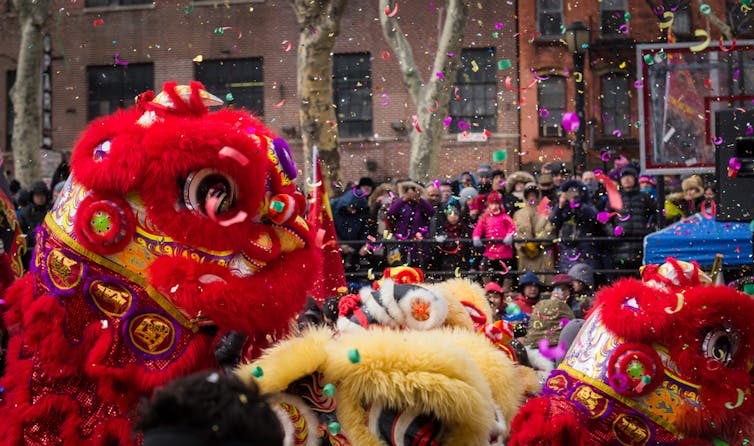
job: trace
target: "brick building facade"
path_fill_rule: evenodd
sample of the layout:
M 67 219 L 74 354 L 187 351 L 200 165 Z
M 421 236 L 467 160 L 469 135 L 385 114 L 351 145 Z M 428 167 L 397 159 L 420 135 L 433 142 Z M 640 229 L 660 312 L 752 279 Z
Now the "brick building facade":
M 258 108 L 267 124 L 291 143 L 301 164 L 296 83 L 296 51 L 299 29 L 288 0 L 214 1 L 67 0 L 55 2 L 49 33 L 52 41 L 52 133 L 54 150 L 69 153 L 78 135 L 92 117 L 109 112 L 120 100 L 130 106 L 134 92 L 149 87 L 157 89 L 167 80 L 185 82 L 200 77 L 207 85 L 218 84 L 214 94 L 242 105 Z M 340 84 L 346 88 L 342 93 L 358 105 L 352 129 L 358 135 L 341 138 L 343 178 L 350 181 L 367 174 L 379 179 L 406 177 L 408 170 L 409 148 L 408 139 L 414 107 L 404 86 L 397 63 L 381 33 L 377 0 L 349 0 L 333 54 L 341 60 L 335 71 L 342 76 L 363 76 L 363 82 L 353 77 Z M 492 162 L 492 153 L 505 148 L 511 156 L 500 167 L 516 170 L 519 136 L 518 94 L 504 87 L 504 78 L 518 73 L 514 1 L 482 0 L 473 2 L 464 44 L 464 57 L 487 57 L 487 71 L 482 67 L 481 85 L 468 85 L 469 97 L 455 99 L 474 102 L 479 107 L 492 102 L 490 138 L 485 142 L 458 142 L 457 135 L 447 132 L 442 145 L 441 176 L 455 177 L 462 170 Z M 443 15 L 442 2 L 400 2 L 400 23 L 411 41 L 418 66 L 428 78 Z M 0 29 L 4 37 L 0 53 L 0 91 L 8 92 L 18 56 L 19 32 L 17 19 L 7 0 L 0 0 Z M 6 93 L 0 96 L 0 143 L 8 159 L 10 112 Z M 367 86 L 372 90 L 355 95 L 347 89 Z M 364 98 L 371 98 L 371 108 L 365 113 Z M 481 126 L 468 130 L 482 132 Z
M 639 139 L 644 123 L 639 123 L 636 56 L 636 45 L 640 43 L 661 43 L 667 41 L 667 31 L 660 28 L 660 22 L 673 18 L 672 28 L 678 41 L 702 40 L 694 36 L 695 29 L 708 31 L 714 46 L 721 35 L 704 11 L 729 21 L 731 16 L 740 15 L 741 5 L 737 1 L 713 0 L 705 2 L 707 9 L 692 1 L 581 0 L 577 2 L 558 0 L 518 1 L 519 35 L 519 73 L 521 88 L 526 87 L 535 78 L 543 79 L 521 93 L 521 161 L 524 166 L 535 168 L 548 161 L 560 159 L 571 165 L 574 133 L 563 130 L 561 118 L 564 112 L 574 112 L 575 80 L 574 60 L 566 44 L 564 33 L 569 24 L 580 20 L 590 29 L 590 44 L 585 56 L 584 82 L 585 118 L 581 125 L 586 126 L 587 168 L 609 168 L 609 159 L 621 154 L 632 160 L 639 160 Z M 733 29 L 740 36 L 751 28 Z

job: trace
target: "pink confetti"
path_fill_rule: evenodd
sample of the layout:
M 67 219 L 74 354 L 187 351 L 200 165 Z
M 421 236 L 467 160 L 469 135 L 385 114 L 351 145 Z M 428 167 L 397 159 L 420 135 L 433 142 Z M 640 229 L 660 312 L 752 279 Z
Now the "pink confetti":
M 390 98 L 388 94 L 384 93 L 383 92 L 380 96 L 381 100 L 382 98 L 383 100 L 380 105 L 384 107 L 389 105 L 390 103 Z
M 538 348 L 539 346 L 539 351 L 544 357 L 549 359 L 556 360 L 563 357 L 566 353 L 564 343 L 561 343 L 554 347 L 549 347 L 549 342 L 545 337 L 539 341 Z
M 278 108 L 282 107 L 285 103 L 285 98 L 278 103 L 274 104 L 273 105 L 274 108 Z
M 443 79 L 444 77 L 443 73 L 441 72 L 436 72 L 436 75 L 438 79 Z
M 572 112 L 565 112 L 562 118 L 562 122 L 563 128 L 567 131 L 575 131 L 579 128 L 580 124 L 580 120 L 577 114 Z
M 630 220 L 631 216 L 631 214 L 625 214 L 627 215 L 618 217 L 618 220 L 622 222 L 626 222 L 626 221 Z
M 618 129 L 617 129 L 612 132 L 613 136 L 618 137 L 618 138 L 622 136 L 622 132 Z
M 542 107 L 539 111 L 539 116 L 543 118 L 545 118 L 549 117 L 550 114 L 548 109 L 546 107 Z
M 385 7 L 385 9 L 384 11 L 386 16 L 391 18 L 395 16 L 398 12 L 398 4 L 396 3 L 393 10 L 391 12 L 389 5 Z
M 115 53 L 114 56 L 114 60 L 117 65 L 123 66 L 127 66 L 129 62 L 120 60 L 119 57 L 119 53 Z
M 604 162 L 608 162 L 611 158 L 611 153 L 608 151 L 606 151 L 601 154 L 601 160 Z
M 619 226 L 615 227 L 613 232 L 615 236 L 621 236 L 624 232 L 623 228 Z
M 713 144 L 718 145 L 722 144 L 723 142 L 723 138 L 719 136 L 717 136 L 713 138 Z
M 596 217 L 597 221 L 603 224 L 607 222 L 608 222 L 611 217 L 611 214 L 607 212 L 599 212 Z
M 239 151 L 236 149 L 228 146 L 224 146 L 218 153 L 221 158 L 230 158 L 238 162 L 241 166 L 245 166 L 249 164 L 249 159 Z
M 391 55 L 389 51 L 384 50 L 382 51 L 381 52 L 381 58 L 386 61 L 388 61 L 391 59 Z
M 287 40 L 283 40 L 281 43 L 282 49 L 284 52 L 288 52 L 290 51 L 292 47 L 292 43 L 291 42 Z
M 415 129 L 418 133 L 421 133 L 422 131 L 419 124 L 417 115 L 412 115 L 412 122 Z
M 634 82 L 634 86 L 636 89 L 640 89 L 643 88 L 643 82 L 640 80 L 638 80 Z
M 574 262 L 578 260 L 581 256 L 581 252 L 579 252 L 574 256 L 566 256 L 569 261 Z
M 463 131 L 467 130 L 470 128 L 471 124 L 464 121 L 459 121 L 457 124 L 458 128 Z
M 452 117 L 448 116 L 449 117 L 444 118 L 443 123 L 444 126 L 448 126 L 450 125 L 452 121 Z
M 504 24 L 499 22 L 494 25 L 495 29 L 499 30 L 503 28 Z

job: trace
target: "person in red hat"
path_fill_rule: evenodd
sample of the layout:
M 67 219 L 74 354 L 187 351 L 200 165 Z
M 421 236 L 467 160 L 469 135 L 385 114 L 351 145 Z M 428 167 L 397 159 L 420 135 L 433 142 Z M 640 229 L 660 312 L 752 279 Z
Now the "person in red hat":
M 570 275 L 563 273 L 554 275 L 552 284 L 553 288 L 551 298 L 560 300 L 572 307 L 573 295 L 572 283 L 573 279 Z
M 503 210 L 502 197 L 497 191 L 493 191 L 487 197 L 485 210 L 479 219 L 472 235 L 473 243 L 476 248 L 485 247 L 481 268 L 481 270 L 506 272 L 513 268 L 513 237 L 516 231 L 515 225 L 511 217 Z M 511 278 L 505 277 L 504 289 L 509 289 L 511 285 Z M 502 240 L 503 241 L 491 241 L 483 242 L 482 238 Z
M 504 295 L 503 289 L 496 281 L 491 281 L 484 286 L 485 296 L 493 310 L 494 316 L 493 315 L 495 321 L 502 319 L 505 314 Z

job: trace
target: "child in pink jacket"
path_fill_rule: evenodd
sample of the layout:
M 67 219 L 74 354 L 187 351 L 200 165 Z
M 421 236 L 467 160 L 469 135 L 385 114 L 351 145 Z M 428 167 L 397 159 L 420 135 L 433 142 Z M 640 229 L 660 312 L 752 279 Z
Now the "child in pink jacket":
M 513 237 L 516 231 L 515 225 L 512 219 L 503 209 L 502 198 L 496 190 L 488 194 L 486 209 L 479 219 L 472 235 L 474 246 L 480 249 L 483 245 L 482 239 L 502 239 L 503 241 L 486 242 L 482 269 L 486 270 L 506 272 L 513 267 L 514 250 L 513 246 Z M 506 278 L 505 283 L 510 287 L 508 283 L 510 279 Z

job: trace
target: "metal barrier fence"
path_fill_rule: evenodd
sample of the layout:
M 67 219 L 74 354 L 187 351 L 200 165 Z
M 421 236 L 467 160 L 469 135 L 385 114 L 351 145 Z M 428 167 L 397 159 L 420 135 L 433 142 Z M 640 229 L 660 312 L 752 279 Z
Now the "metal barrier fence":
M 389 251 L 398 247 L 406 245 L 430 245 L 429 250 L 434 251 L 436 247 L 449 241 L 463 244 L 478 257 L 482 256 L 483 249 L 473 248 L 473 239 L 448 239 L 439 241 L 432 238 L 411 240 L 402 240 L 393 238 L 385 239 L 370 239 L 369 240 L 339 241 L 340 246 L 350 246 L 355 253 L 365 246 L 369 250 L 369 254 L 374 256 L 376 252 L 381 252 L 380 261 L 375 262 L 375 266 L 387 265 Z M 472 267 L 469 261 L 469 268 L 458 268 L 451 270 L 425 269 L 424 274 L 428 281 L 439 280 L 454 277 L 475 277 L 494 274 L 504 274 L 514 276 L 523 275 L 526 271 L 515 269 L 511 269 L 507 271 L 497 271 L 491 270 L 483 271 Z M 642 242 L 644 237 L 622 237 L 600 236 L 598 237 L 584 237 L 572 241 L 577 242 L 594 242 L 608 246 L 613 243 L 620 242 Z M 611 279 L 630 276 L 638 276 L 639 272 L 636 268 L 629 269 L 613 268 L 596 268 L 593 273 Z M 351 281 L 371 280 L 376 276 L 380 276 L 383 270 L 370 268 L 365 271 L 361 270 L 353 271 L 346 270 L 346 280 Z M 518 265 L 515 248 L 516 244 L 533 242 L 557 248 L 562 240 L 559 239 L 533 238 L 529 239 L 513 239 L 514 261 Z M 554 275 L 560 272 L 554 269 L 545 271 L 530 271 L 539 275 Z M 610 256 L 610 251 L 606 247 L 599 251 L 600 256 Z M 503 239 L 481 239 L 482 243 L 491 242 L 503 242 Z M 557 254 L 554 261 L 557 266 Z M 409 264 L 407 266 L 419 266 Z

